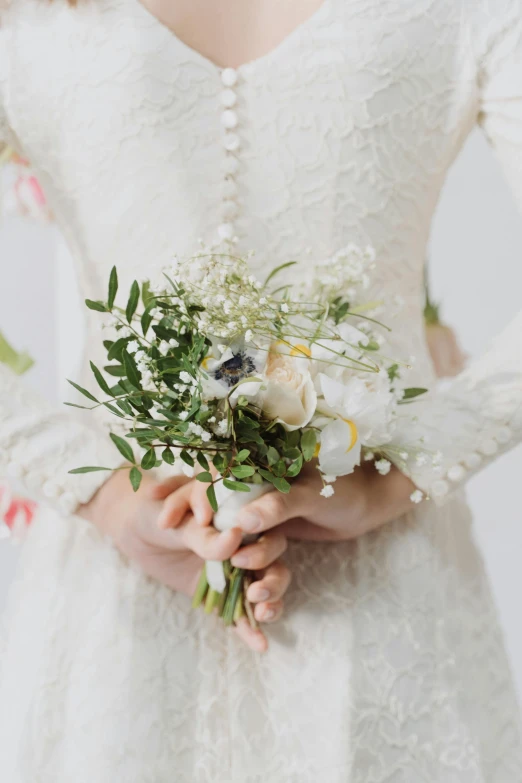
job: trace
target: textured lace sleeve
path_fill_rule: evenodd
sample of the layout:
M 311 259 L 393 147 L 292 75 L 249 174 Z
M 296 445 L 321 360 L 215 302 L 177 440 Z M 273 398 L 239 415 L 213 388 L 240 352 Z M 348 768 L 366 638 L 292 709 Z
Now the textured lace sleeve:
M 81 475 L 70 475 L 68 471 L 76 467 L 91 465 L 113 468 L 121 464 L 122 459 L 104 432 L 86 424 L 63 408 L 53 406 L 28 388 L 26 384 L 4 365 L 0 364 L 0 477 L 15 478 L 21 483 L 28 494 L 38 501 L 50 504 L 66 514 L 72 512 L 81 504 L 87 502 L 107 479 L 109 474 L 105 472 L 98 472 Z
M 421 437 L 426 442 L 426 448 L 439 453 L 440 460 L 437 468 L 422 459 L 410 459 L 408 469 L 413 481 L 435 500 L 441 502 L 458 486 L 490 461 L 522 440 L 522 311 L 501 335 L 497 337 L 483 356 L 475 361 L 448 386 L 428 397 L 419 405 L 414 437 Z M 522 0 L 489 0 L 472 4 L 476 15 L 472 27 L 472 43 L 477 57 L 480 98 L 478 121 L 501 163 L 522 212 Z M 522 257 L 512 261 L 522 265 Z

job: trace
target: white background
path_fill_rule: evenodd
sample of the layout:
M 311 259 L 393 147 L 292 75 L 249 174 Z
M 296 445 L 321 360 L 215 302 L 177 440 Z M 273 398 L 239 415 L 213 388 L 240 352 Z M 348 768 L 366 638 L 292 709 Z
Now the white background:
M 457 329 L 464 347 L 472 354 L 480 353 L 491 336 L 504 326 L 521 306 L 522 276 L 522 222 L 496 162 L 481 136 L 477 132 L 471 138 L 450 174 L 434 223 L 431 247 L 431 264 L 434 295 L 443 302 L 443 316 Z M 61 378 L 71 371 L 72 351 L 57 350 L 56 338 L 60 321 L 67 323 L 68 347 L 81 337 L 81 320 L 76 302 L 64 312 L 60 291 L 69 291 L 72 282 L 61 261 L 56 258 L 57 239 L 53 230 L 8 218 L 0 232 L 0 329 L 14 340 L 18 348 L 27 348 L 38 362 L 29 379 L 49 395 L 63 400 Z M 508 649 L 522 702 L 522 631 L 519 602 L 522 589 L 522 513 L 519 490 L 522 477 L 522 446 L 494 463 L 470 484 L 469 494 L 475 515 L 477 536 L 487 564 L 505 631 Z M 15 569 L 16 551 L 11 544 L 0 542 L 0 614 L 4 608 L 7 591 Z M 71 320 L 77 325 L 77 331 L 70 328 Z

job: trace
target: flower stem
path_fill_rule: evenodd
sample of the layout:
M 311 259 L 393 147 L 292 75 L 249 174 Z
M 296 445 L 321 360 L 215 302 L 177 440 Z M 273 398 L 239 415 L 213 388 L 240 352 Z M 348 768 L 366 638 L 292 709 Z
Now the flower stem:
M 204 566 L 202 570 L 196 590 L 193 597 L 192 606 L 194 608 L 198 608 L 203 602 L 206 596 L 208 588 L 208 583 L 206 573 L 206 566 Z

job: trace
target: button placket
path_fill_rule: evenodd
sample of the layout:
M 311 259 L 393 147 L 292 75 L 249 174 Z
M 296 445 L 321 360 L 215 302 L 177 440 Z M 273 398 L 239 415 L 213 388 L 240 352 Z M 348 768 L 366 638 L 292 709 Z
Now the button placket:
M 237 106 L 238 98 L 236 88 L 238 80 L 238 72 L 232 68 L 225 68 L 221 73 L 221 79 L 223 86 L 220 99 L 222 109 L 221 118 L 221 124 L 224 131 L 223 144 L 225 151 L 225 157 L 223 169 L 224 173 L 222 192 L 221 217 L 222 221 L 218 228 L 218 235 L 221 240 L 232 241 L 236 235 L 236 227 L 234 221 L 238 213 L 237 195 L 238 191 L 236 177 L 240 167 L 240 163 L 237 154 L 240 148 L 240 138 L 237 132 L 239 121 Z

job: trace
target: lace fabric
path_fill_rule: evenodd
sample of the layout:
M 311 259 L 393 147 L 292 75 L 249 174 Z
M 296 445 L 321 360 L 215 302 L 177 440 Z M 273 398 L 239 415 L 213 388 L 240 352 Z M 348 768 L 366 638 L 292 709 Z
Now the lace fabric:
M 288 557 L 294 576 L 285 621 L 270 630 L 271 648 L 266 658 L 257 659 L 213 621 L 191 612 L 187 600 L 140 576 L 98 533 L 72 514 L 75 501 L 88 499 L 105 476 L 68 477 L 68 466 L 112 460 L 102 420 L 98 430 L 64 412 L 51 410 L 4 371 L 0 376 L 1 445 L 7 461 L 44 504 L 28 536 L 13 602 L 0 685 L 0 765 L 10 783 L 154 782 L 227 783 L 318 783 L 504 783 L 519 779 L 522 769 L 519 717 L 495 613 L 460 488 L 468 476 L 521 438 L 520 385 L 522 366 L 520 315 L 497 344 L 444 391 L 429 396 L 404 428 L 426 438 L 443 456 L 438 473 L 411 464 L 413 479 L 446 504 L 425 503 L 414 513 L 354 542 L 332 545 L 293 544 Z M 434 378 L 424 340 L 422 313 L 422 262 L 433 213 L 447 171 L 472 127 L 479 120 L 522 200 L 522 0 L 332 0 L 273 53 L 234 71 L 235 141 L 222 122 L 224 73 L 181 43 L 135 0 L 93 0 L 72 9 L 64 1 L 13 0 L 0 31 L 0 133 L 31 160 L 71 249 L 84 296 L 102 298 L 110 267 L 117 263 L 122 287 L 159 271 L 174 253 L 192 252 L 199 236 L 211 241 L 231 210 L 240 250 L 256 250 L 251 267 L 261 274 L 287 260 L 327 257 L 351 241 L 375 246 L 378 258 L 376 287 L 388 295 L 393 355 L 416 358 L 411 384 L 424 385 Z M 88 315 L 86 354 L 97 362 L 99 321 Z

